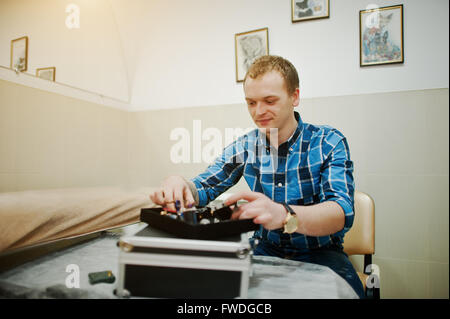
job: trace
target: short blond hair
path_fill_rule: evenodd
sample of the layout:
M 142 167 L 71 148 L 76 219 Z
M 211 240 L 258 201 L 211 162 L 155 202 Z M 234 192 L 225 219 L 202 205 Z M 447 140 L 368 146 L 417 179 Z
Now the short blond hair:
M 274 70 L 280 73 L 280 74 L 284 79 L 287 90 L 289 94 L 293 94 L 295 90 L 299 88 L 299 77 L 296 69 L 291 62 L 279 56 L 268 55 L 264 55 L 256 59 L 250 67 L 247 72 L 244 79 L 244 84 L 248 76 L 253 79 L 254 79 L 269 72 Z

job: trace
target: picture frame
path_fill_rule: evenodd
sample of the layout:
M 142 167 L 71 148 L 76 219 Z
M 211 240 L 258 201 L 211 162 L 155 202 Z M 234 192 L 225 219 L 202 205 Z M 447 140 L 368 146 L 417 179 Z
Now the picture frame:
M 236 71 L 236 82 L 243 82 L 248 69 L 255 59 L 261 56 L 269 54 L 268 33 L 268 27 L 259 29 L 235 34 L 235 49 Z
M 55 81 L 55 79 L 56 67 L 46 67 L 44 68 L 40 68 L 36 69 L 36 76 L 43 79 L 51 81 Z
M 11 53 L 10 68 L 17 71 L 23 72 L 27 71 L 28 67 L 28 36 L 23 37 L 11 40 Z
M 309 20 L 318 19 L 329 18 L 330 14 L 330 0 L 291 0 L 291 18 L 292 22 L 299 22 Z
M 360 10 L 359 20 L 360 56 L 360 67 L 388 64 L 404 63 L 403 16 L 403 4 L 364 10 Z

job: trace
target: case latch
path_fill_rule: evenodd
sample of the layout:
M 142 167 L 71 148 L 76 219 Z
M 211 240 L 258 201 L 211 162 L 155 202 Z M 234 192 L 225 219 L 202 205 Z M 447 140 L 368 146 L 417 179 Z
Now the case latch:
M 123 250 L 125 252 L 131 252 L 133 250 L 134 246 L 131 244 L 125 241 L 119 241 L 119 248 Z
M 242 259 L 246 258 L 250 251 L 251 250 L 247 247 L 243 247 L 239 248 L 236 252 L 237 257 L 241 259 Z

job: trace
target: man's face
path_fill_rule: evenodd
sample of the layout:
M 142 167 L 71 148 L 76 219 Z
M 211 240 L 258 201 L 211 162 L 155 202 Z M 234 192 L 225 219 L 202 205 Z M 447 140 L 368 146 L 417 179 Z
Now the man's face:
M 276 71 L 270 71 L 254 79 L 248 77 L 244 84 L 244 90 L 249 112 L 255 123 L 258 127 L 266 129 L 275 128 L 282 130 L 293 117 L 293 108 L 299 105 L 299 92 L 298 88 L 292 95 L 288 93 L 284 80 L 280 73 Z

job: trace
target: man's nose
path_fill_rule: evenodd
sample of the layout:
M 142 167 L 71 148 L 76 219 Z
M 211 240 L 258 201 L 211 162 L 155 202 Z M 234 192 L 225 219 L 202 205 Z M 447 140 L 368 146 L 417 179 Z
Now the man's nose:
M 266 111 L 265 107 L 262 102 L 257 102 L 256 107 L 256 115 L 261 115 L 265 113 Z

